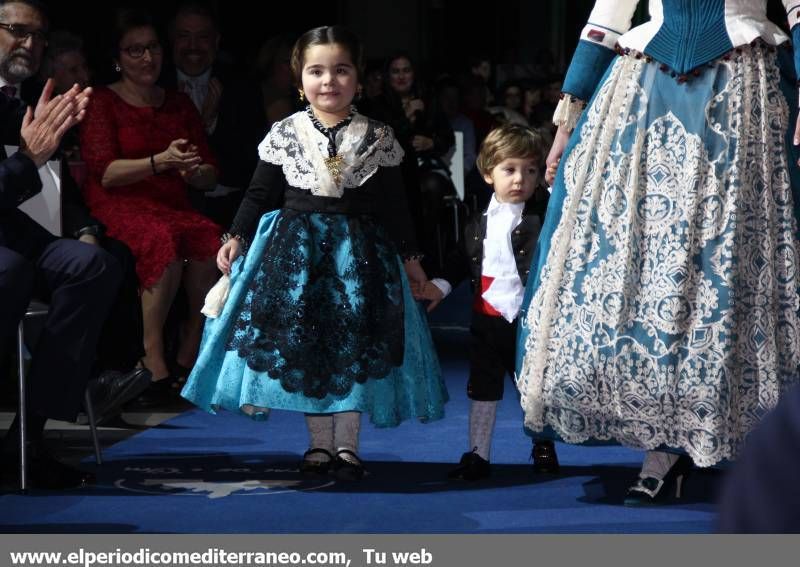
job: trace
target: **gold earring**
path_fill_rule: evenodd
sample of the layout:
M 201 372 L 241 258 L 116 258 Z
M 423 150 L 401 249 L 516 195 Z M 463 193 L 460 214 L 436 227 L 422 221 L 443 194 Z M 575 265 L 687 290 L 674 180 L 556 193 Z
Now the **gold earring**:
M 357 89 L 356 97 L 357 99 L 361 99 L 363 92 L 363 86 L 361 85 L 359 85 Z
M 305 98 L 305 94 L 303 89 L 298 89 L 299 99 L 300 102 L 304 102 Z

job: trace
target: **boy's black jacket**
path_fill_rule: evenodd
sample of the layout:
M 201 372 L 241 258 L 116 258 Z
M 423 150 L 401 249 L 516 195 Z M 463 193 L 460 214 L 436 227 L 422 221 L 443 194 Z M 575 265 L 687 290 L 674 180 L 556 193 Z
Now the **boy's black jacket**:
M 444 279 L 454 288 L 464 279 L 469 277 L 474 290 L 480 289 L 480 283 L 483 255 L 483 242 L 486 236 L 487 218 L 484 211 L 472 216 L 465 226 L 464 235 L 459 247 L 449 254 L 441 273 L 435 276 Z M 540 233 L 547 205 L 547 197 L 540 198 L 536 193 L 526 203 L 520 224 L 512 230 L 511 237 L 517 270 L 523 285 L 526 285 L 531 266 L 531 258 Z

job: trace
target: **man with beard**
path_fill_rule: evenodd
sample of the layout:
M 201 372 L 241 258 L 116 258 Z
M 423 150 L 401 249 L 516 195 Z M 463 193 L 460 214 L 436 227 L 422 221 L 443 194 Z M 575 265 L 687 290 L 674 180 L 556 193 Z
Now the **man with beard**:
M 16 207 L 40 191 L 42 186 L 37 170 L 53 155 L 66 131 L 82 119 L 90 92 L 76 87 L 52 100 L 53 83 L 47 83 L 34 112 L 17 100 L 20 82 L 35 74 L 46 42 L 47 20 L 42 4 L 32 0 L 0 1 L 0 130 L 4 134 L 0 148 L 0 234 L 0 344 L 9 343 L 32 297 L 39 297 L 50 302 L 50 310 L 40 337 L 33 350 L 33 360 L 28 377 L 29 395 L 27 427 L 32 444 L 30 472 L 34 487 L 61 488 L 83 484 L 90 480 L 90 475 L 62 465 L 42 451 L 40 443 L 47 418 L 74 421 L 81 406 L 102 325 L 119 287 L 121 276 L 118 262 L 102 249 L 72 240 L 55 238 Z M 123 375 L 92 384 L 96 394 L 94 404 L 101 414 L 120 406 L 137 377 Z M 19 420 L 17 416 L 3 445 L 0 462 L 4 480 L 14 482 L 17 474 Z M 8 159 L 5 154 L 4 144 L 19 145 L 21 149 Z
M 193 205 L 202 213 L 224 227 L 229 227 L 241 201 L 244 189 L 248 186 L 258 161 L 257 146 L 266 134 L 266 119 L 261 108 L 259 90 L 242 81 L 235 80 L 232 70 L 218 61 L 220 35 L 214 15 L 206 6 L 198 2 L 187 2 L 180 5 L 171 23 L 170 32 L 174 73 L 165 72 L 164 83 L 185 93 L 191 98 L 201 115 L 211 146 L 220 165 L 219 183 L 214 190 L 206 193 L 192 192 Z
M 42 189 L 37 170 L 54 154 L 65 131 L 83 118 L 91 91 L 74 88 L 64 95 L 51 100 L 52 83 L 47 84 L 34 111 L 15 100 L 8 83 L 27 77 L 36 56 L 42 56 L 48 24 L 41 6 L 33 1 L 0 2 L 0 69 L 4 78 L 0 96 L 0 129 L 3 135 L 2 144 L 20 145 L 20 151 L 0 162 L 0 330 L 0 341 L 12 337 L 33 295 L 43 295 L 50 303 L 50 310 L 41 339 L 37 343 L 28 379 L 29 395 L 27 427 L 29 436 L 34 445 L 29 453 L 31 479 L 34 486 L 41 488 L 63 488 L 91 482 L 91 475 L 63 465 L 42 452 L 40 442 L 47 418 L 74 420 L 80 407 L 102 321 L 119 285 L 120 274 L 117 262 L 106 252 L 79 242 L 55 238 L 16 207 Z M 4 482 L 17 480 L 19 454 L 17 440 L 21 422 L 17 415 L 2 449 L 0 464 Z

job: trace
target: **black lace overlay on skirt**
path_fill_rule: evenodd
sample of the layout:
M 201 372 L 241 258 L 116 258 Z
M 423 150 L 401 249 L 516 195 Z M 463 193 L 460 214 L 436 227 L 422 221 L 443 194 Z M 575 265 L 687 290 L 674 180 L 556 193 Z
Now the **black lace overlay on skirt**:
M 287 392 L 301 392 L 306 396 L 320 399 L 329 395 L 343 396 L 349 393 L 354 384 L 385 377 L 391 369 L 402 364 L 404 348 L 404 318 L 400 272 L 395 251 L 381 228 L 372 217 L 302 212 L 284 209 L 273 230 L 259 269 L 249 287 L 237 320 L 227 341 L 227 350 L 237 351 L 251 369 L 264 375 L 266 379 L 278 379 Z

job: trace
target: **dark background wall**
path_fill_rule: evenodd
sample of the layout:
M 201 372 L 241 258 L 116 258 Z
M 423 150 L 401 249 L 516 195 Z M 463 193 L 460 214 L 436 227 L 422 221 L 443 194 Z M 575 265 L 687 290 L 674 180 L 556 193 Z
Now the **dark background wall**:
M 216 9 L 221 26 L 223 48 L 245 65 L 253 60 L 260 44 L 270 37 L 284 32 L 299 33 L 319 25 L 342 23 L 354 29 L 364 41 L 369 57 L 380 57 L 398 49 L 407 50 L 428 68 L 449 69 L 463 64 L 471 54 L 486 53 L 496 62 L 528 61 L 540 56 L 541 48 L 549 48 L 561 59 L 565 59 L 574 47 L 579 32 L 593 4 L 592 0 L 495 0 L 474 3 L 461 0 L 272 0 L 268 2 L 256 0 L 210 0 L 209 4 Z M 95 65 L 106 64 L 107 28 L 116 7 L 127 3 L 117 1 L 99 2 L 84 0 L 49 0 L 54 28 L 67 28 L 84 37 Z M 139 0 L 138 5 L 147 7 L 164 29 L 179 0 Z
M 272 36 L 287 32 L 298 34 L 315 26 L 336 23 L 348 25 L 362 37 L 370 57 L 378 58 L 399 49 L 408 50 L 430 72 L 460 69 L 472 54 L 485 53 L 498 63 L 532 63 L 543 57 L 554 57 L 559 70 L 566 66 L 593 4 L 592 0 L 410 0 L 209 0 L 209 4 L 217 11 L 223 34 L 222 47 L 247 69 L 261 43 Z M 106 65 L 107 27 L 117 6 L 126 3 L 116 0 L 101 2 L 85 0 L 48 0 L 55 28 L 67 28 L 85 37 L 95 67 Z M 179 0 L 139 0 L 138 5 L 147 6 L 164 29 Z M 780 0 L 769 0 L 771 18 L 781 23 L 785 18 Z M 646 0 L 641 0 L 635 20 L 640 21 L 646 17 Z

